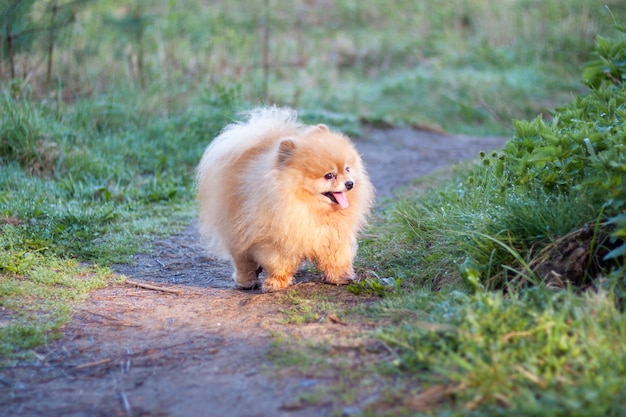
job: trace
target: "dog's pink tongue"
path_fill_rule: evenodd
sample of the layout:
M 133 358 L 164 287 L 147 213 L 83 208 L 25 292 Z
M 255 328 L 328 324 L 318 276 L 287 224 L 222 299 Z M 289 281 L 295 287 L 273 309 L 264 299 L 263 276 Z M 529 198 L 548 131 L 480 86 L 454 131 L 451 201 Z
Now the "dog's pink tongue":
M 344 209 L 348 207 L 349 206 L 349 202 L 344 192 L 334 192 L 333 194 L 336 200 L 342 209 Z

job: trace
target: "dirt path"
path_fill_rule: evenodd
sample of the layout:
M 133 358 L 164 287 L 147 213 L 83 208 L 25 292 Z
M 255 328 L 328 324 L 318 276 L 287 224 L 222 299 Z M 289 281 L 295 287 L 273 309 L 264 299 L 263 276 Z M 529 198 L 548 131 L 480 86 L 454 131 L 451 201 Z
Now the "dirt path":
M 363 331 L 363 326 L 323 317 L 314 322 L 301 325 L 286 324 L 284 311 L 291 303 L 286 293 L 263 294 L 258 291 L 239 291 L 232 289 L 230 265 L 207 259 L 199 244 L 193 223 L 183 233 L 155 243 L 150 254 L 138 256 L 135 265 L 119 265 L 116 270 L 132 279 L 169 288 L 180 293 L 154 291 L 128 285 L 114 286 L 94 292 L 87 301 L 78 307 L 74 319 L 64 328 L 64 337 L 40 350 L 37 360 L 19 364 L 0 373 L 0 414 L 4 416 L 161 416 L 174 417 L 231 416 L 313 416 L 352 415 L 359 412 L 359 404 L 339 407 L 323 401 L 310 405 L 305 399 L 320 387 L 333 382 L 333 376 L 315 378 L 272 366 L 271 347 L 276 337 L 290 337 L 302 340 L 325 340 L 335 348 L 350 348 L 342 345 L 349 335 Z M 357 143 L 380 199 L 394 198 L 394 190 L 421 176 L 435 172 L 461 160 L 476 157 L 480 150 L 490 150 L 502 146 L 504 139 L 449 136 L 408 129 L 370 130 Z M 347 306 L 370 301 L 350 294 L 343 288 L 321 284 L 319 274 L 305 271 L 297 277 L 298 296 L 323 296 Z

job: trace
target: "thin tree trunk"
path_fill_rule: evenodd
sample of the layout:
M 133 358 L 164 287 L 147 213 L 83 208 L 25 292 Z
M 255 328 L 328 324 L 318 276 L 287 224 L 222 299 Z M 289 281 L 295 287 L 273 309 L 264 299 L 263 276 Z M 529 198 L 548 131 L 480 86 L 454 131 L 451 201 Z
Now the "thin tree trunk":
M 263 34 L 262 56 L 263 78 L 263 98 L 267 103 L 269 92 L 269 83 L 270 61 L 270 55 L 269 51 L 270 43 L 270 24 L 269 20 L 270 16 L 270 9 L 269 0 L 265 0 L 264 5 L 265 6 L 263 27 L 262 26 Z
M 58 5 L 56 2 L 52 4 L 50 23 L 50 35 L 48 49 L 48 58 L 46 78 L 46 84 L 50 86 L 52 69 L 54 48 L 54 43 L 55 33 L 54 24 L 58 10 Z
M 5 30 L 9 56 L 10 78 L 13 79 L 15 78 L 14 47 L 11 22 L 13 9 L 16 7 L 16 2 L 10 6 L 10 7 L 5 24 Z

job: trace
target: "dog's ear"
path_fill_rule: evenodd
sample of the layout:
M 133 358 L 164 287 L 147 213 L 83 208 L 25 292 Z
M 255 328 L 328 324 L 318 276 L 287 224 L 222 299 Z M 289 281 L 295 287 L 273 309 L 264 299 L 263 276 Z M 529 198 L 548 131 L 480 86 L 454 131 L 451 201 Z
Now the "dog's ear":
M 291 139 L 286 139 L 280 142 L 278 153 L 278 165 L 281 166 L 285 165 L 290 158 L 293 153 L 294 153 L 296 146 L 295 142 Z
M 315 127 L 317 127 L 317 129 L 323 132 L 330 132 L 330 131 L 327 125 L 323 124 L 319 124 Z

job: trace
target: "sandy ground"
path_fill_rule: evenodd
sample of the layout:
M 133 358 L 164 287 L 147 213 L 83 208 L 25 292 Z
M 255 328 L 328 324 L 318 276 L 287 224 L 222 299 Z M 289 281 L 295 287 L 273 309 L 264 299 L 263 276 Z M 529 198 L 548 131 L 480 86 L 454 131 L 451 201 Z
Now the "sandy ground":
M 314 322 L 297 325 L 285 323 L 284 309 L 290 304 L 284 293 L 263 294 L 258 291 L 239 291 L 232 288 L 230 265 L 207 258 L 199 243 L 195 225 L 191 224 L 184 232 L 153 244 L 150 253 L 137 256 L 134 265 L 117 265 L 115 271 L 133 280 L 168 288 L 174 292 L 156 291 L 126 284 L 94 291 L 87 301 L 77 306 L 75 317 L 63 328 L 64 337 L 39 350 L 37 359 L 0 369 L 0 416 L 126 416 L 200 417 L 205 416 L 319 416 L 356 415 L 361 411 L 359 399 L 348 405 L 330 401 L 305 401 L 326 385 L 334 383 L 336 376 L 316 377 L 274 366 L 271 355 L 272 343 L 278 335 L 307 341 L 327 343 L 330 348 L 346 351 L 358 361 L 358 352 L 351 352 L 351 338 L 367 329 L 367 324 L 346 322 L 336 317 L 323 317 Z M 355 141 L 362 155 L 380 201 L 394 199 L 397 192 L 417 178 L 436 172 L 465 159 L 476 158 L 480 150 L 489 151 L 503 146 L 504 138 L 485 138 L 445 135 L 410 129 L 377 130 L 373 128 Z M 347 307 L 373 301 L 352 295 L 346 289 L 322 284 L 319 274 L 309 271 L 296 276 L 299 297 L 323 292 L 326 297 Z

